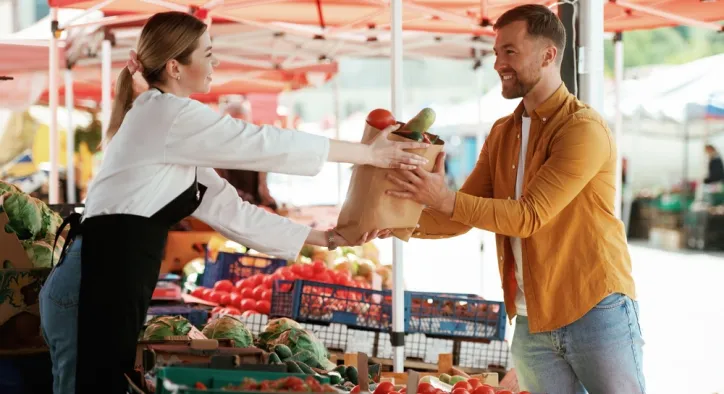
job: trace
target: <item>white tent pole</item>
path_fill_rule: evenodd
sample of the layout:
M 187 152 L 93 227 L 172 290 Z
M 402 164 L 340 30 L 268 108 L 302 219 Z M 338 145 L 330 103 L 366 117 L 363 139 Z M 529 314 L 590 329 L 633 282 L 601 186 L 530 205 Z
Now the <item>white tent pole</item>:
M 111 105 L 112 107 L 111 92 L 112 85 L 111 76 L 112 61 L 111 52 L 111 43 L 108 39 L 102 41 L 102 61 L 101 90 L 102 94 L 101 99 L 101 114 L 103 150 L 105 151 L 107 140 L 107 135 L 111 114 Z
M 404 296 L 403 265 L 404 251 L 402 241 L 393 237 L 393 260 L 392 319 L 391 337 L 393 352 L 393 372 L 403 372 L 405 356 L 404 337 Z M 402 0 L 390 0 L 391 10 L 391 77 L 392 85 L 391 90 L 392 112 L 396 118 L 401 119 L 403 114 L 403 74 L 402 19 Z
M 73 119 L 74 105 L 73 71 L 69 68 L 65 70 L 65 102 L 67 114 L 66 139 L 66 203 L 72 204 L 76 203 L 76 188 L 74 155 L 75 143 L 75 132 Z
M 579 55 L 582 65 L 580 71 L 580 99 L 598 112 L 603 114 L 604 82 L 604 4 L 603 0 L 580 0 L 580 21 L 579 25 L 581 29 Z
M 49 137 L 49 152 L 50 168 L 49 191 L 48 195 L 50 204 L 57 204 L 59 201 L 59 166 L 58 160 L 59 152 L 58 123 L 57 119 L 58 99 L 58 82 L 59 62 L 57 29 L 57 8 L 51 8 L 51 35 L 49 49 L 49 104 L 50 114 Z
M 622 161 L 623 163 L 622 150 L 623 120 L 621 106 L 622 94 L 621 90 L 623 81 L 624 65 L 623 37 L 621 32 L 617 32 L 614 38 L 614 47 L 615 101 L 615 119 L 614 130 L 617 149 L 616 187 L 615 204 L 615 209 L 616 217 L 622 219 L 623 184 L 622 179 Z

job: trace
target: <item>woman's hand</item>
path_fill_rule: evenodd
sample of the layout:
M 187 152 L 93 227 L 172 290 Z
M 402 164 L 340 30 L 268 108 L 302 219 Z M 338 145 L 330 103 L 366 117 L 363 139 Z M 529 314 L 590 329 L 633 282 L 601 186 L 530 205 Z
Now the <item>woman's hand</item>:
M 392 236 L 392 230 L 390 229 L 386 229 L 384 230 L 380 230 L 378 234 L 378 238 L 382 239 L 386 239 Z
M 375 230 L 370 232 L 364 233 L 360 238 L 356 240 L 350 241 L 341 236 L 335 229 L 333 235 L 335 242 L 337 246 L 357 246 L 365 244 L 369 242 L 378 237 L 379 230 Z
M 398 168 L 412 170 L 427 163 L 428 160 L 417 154 L 404 151 L 411 149 L 423 149 L 429 147 L 429 144 L 411 141 L 409 142 L 402 142 L 392 141 L 388 139 L 389 134 L 398 129 L 401 125 L 397 124 L 388 127 L 381 131 L 374 139 L 369 146 L 369 158 L 367 164 L 382 168 Z
M 341 236 L 336 230 L 332 230 L 332 233 L 334 244 L 339 247 L 348 246 L 357 246 L 365 244 L 378 237 L 380 231 L 378 230 L 371 231 L 364 234 L 358 239 L 352 240 L 348 240 Z M 327 232 L 318 230 L 312 230 L 304 243 L 317 246 L 328 247 L 329 245 L 327 237 Z

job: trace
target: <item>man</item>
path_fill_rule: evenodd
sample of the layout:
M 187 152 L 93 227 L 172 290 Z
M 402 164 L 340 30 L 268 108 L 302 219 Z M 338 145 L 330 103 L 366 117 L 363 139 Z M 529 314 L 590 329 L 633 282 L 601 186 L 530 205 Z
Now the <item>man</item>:
M 444 154 L 439 155 L 434 171 L 400 171 L 389 175 L 396 189 L 387 192 L 393 196 L 416 201 L 427 206 L 414 236 L 420 238 L 444 238 L 463 234 L 473 227 L 496 233 L 499 264 L 507 315 L 517 318 L 511 352 L 521 388 L 534 392 L 559 393 L 643 393 L 645 388 L 642 366 L 642 340 L 630 260 L 623 224 L 614 215 L 616 164 L 616 149 L 610 132 L 600 115 L 570 94 L 561 80 L 560 67 L 565 43 L 565 30 L 558 17 L 543 5 L 524 5 L 506 12 L 496 21 L 495 68 L 501 79 L 504 98 L 523 98 L 514 113 L 497 121 L 492 128 L 473 171 L 459 192 L 453 192 L 446 187 L 443 166 Z
M 276 202 L 272 197 L 268 188 L 267 178 L 267 174 L 253 171 L 243 170 L 234 170 L 216 169 L 218 174 L 236 188 L 239 195 L 243 200 L 253 204 L 267 206 L 275 210 L 277 206 Z M 251 122 L 252 122 L 250 101 L 242 98 L 242 102 L 231 102 L 226 105 L 224 111 L 229 116 Z
M 711 184 L 720 182 L 724 182 L 724 164 L 722 161 L 722 159 L 713 145 L 707 144 L 705 147 L 705 151 L 709 159 L 707 176 L 704 180 L 704 184 Z

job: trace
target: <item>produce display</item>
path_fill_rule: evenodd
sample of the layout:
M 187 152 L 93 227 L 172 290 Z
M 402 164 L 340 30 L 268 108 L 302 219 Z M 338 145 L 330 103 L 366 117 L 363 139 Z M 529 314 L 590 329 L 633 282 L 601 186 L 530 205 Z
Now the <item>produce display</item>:
M 49 268 L 53 259 L 57 262 L 64 242 L 63 237 L 59 238 L 55 251 L 53 248 L 56 232 L 62 223 L 62 218 L 54 212 L 43 202 L 24 193 L 13 185 L 0 181 L 0 198 L 2 211 L 7 214 L 9 221 L 4 230 L 9 233 L 15 234 L 26 252 L 32 265 L 37 268 Z
M 236 391 L 247 392 L 251 391 L 268 392 L 302 392 L 325 393 L 336 393 L 335 389 L 329 385 L 325 384 L 320 384 L 317 380 L 312 377 L 307 377 L 305 380 L 297 377 L 288 377 L 276 380 L 266 380 L 258 382 L 253 379 L 247 378 L 237 385 L 229 385 L 221 389 L 223 391 Z M 207 390 L 206 385 L 198 381 L 195 387 L 198 390 Z
M 430 376 L 426 376 L 420 379 L 417 390 L 419 394 L 510 394 L 532 394 L 527 391 L 514 392 L 506 389 L 496 388 L 487 384 L 482 383 L 479 379 L 465 376 L 453 376 L 444 373 L 436 377 Z M 394 392 L 378 392 L 376 391 L 372 394 L 391 394 Z M 404 388 L 398 393 L 404 394 L 406 390 Z
M 220 305 L 212 310 L 212 314 L 222 314 L 247 316 L 251 314 L 269 314 L 271 309 L 272 285 L 277 280 L 291 280 L 301 279 L 330 284 L 340 285 L 363 289 L 371 289 L 370 282 L 364 277 L 352 277 L 346 263 L 341 263 L 334 269 L 327 268 L 324 262 L 318 260 L 310 264 L 295 264 L 277 269 L 274 273 L 269 275 L 257 274 L 233 283 L 227 279 L 216 282 L 213 289 L 198 287 L 190 294 L 194 296 Z M 357 272 L 362 272 L 367 275 L 373 272 L 369 266 L 364 263 L 357 266 Z

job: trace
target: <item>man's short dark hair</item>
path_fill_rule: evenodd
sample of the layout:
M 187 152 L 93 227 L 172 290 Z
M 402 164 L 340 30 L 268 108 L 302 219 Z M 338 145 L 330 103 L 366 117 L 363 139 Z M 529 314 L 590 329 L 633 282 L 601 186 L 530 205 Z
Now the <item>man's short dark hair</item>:
M 543 5 L 533 4 L 526 4 L 509 10 L 504 13 L 498 18 L 493 27 L 495 31 L 514 22 L 525 21 L 527 25 L 527 32 L 530 36 L 550 39 L 558 50 L 557 60 L 557 64 L 561 65 L 566 42 L 566 33 L 563 24 L 556 14 L 547 7 Z

